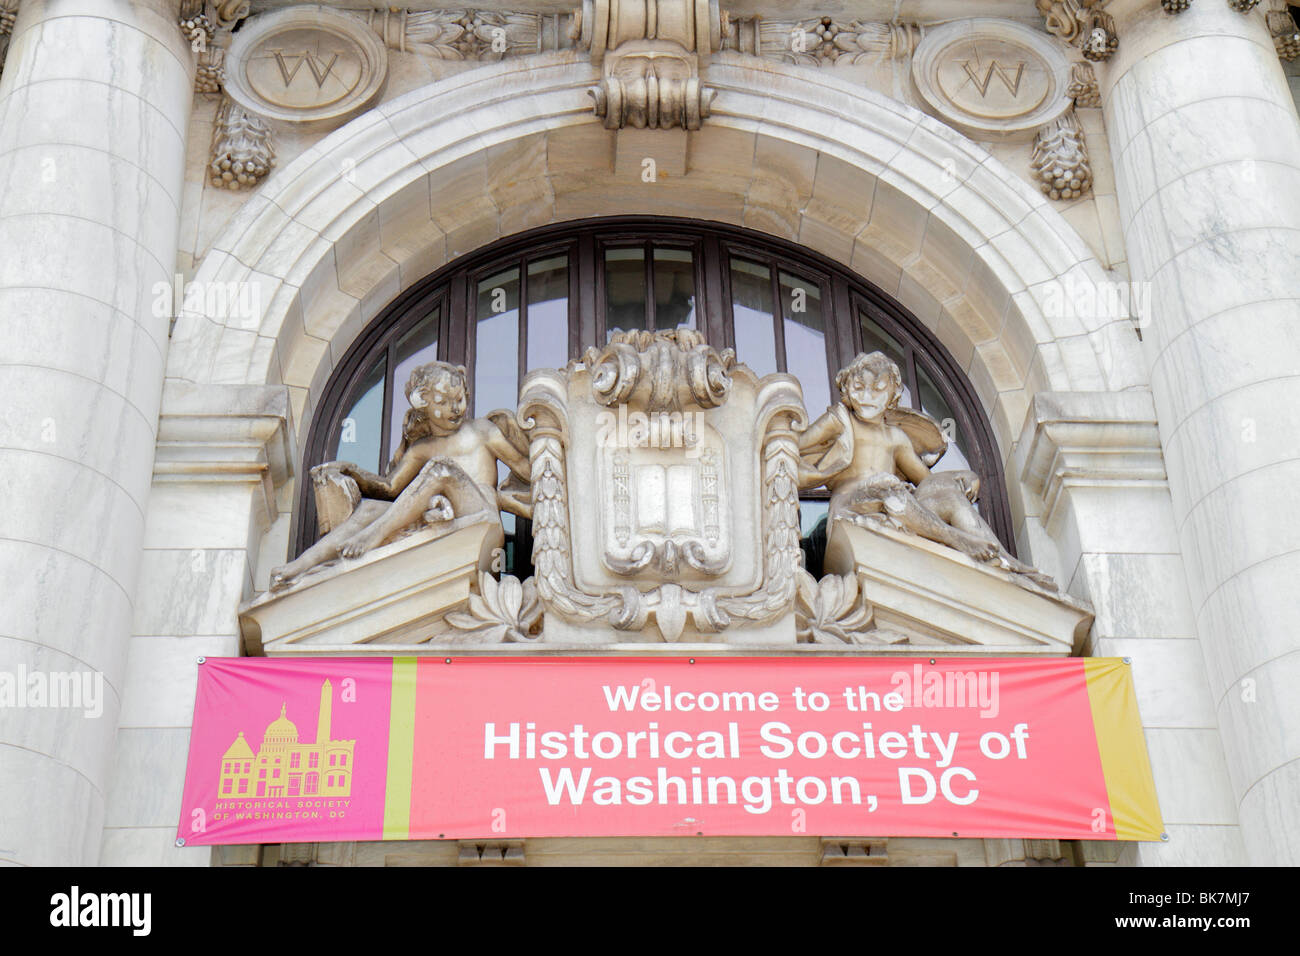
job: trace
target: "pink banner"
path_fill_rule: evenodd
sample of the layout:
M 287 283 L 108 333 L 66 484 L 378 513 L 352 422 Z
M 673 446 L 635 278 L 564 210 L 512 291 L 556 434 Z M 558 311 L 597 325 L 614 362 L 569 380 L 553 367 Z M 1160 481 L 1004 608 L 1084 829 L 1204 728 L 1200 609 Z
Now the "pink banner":
M 831 834 L 1158 840 L 1161 827 L 1127 665 L 1111 659 L 969 660 L 804 658 L 502 658 L 289 659 L 208 659 L 201 669 L 179 837 L 189 844 L 571 836 Z

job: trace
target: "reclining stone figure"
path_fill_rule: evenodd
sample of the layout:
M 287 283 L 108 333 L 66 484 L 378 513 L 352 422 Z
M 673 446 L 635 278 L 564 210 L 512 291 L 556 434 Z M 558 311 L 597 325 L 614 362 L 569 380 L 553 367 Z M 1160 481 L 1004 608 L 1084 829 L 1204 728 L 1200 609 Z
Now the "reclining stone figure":
M 404 391 L 411 406 L 403 418 L 402 438 L 385 475 L 379 476 L 348 462 L 330 462 L 311 469 L 321 538 L 296 559 L 271 571 L 270 589 L 282 591 L 307 571 L 342 558 L 356 558 L 410 531 L 478 513 L 496 514 L 502 509 L 529 518 L 528 487 L 529 466 L 526 440 L 510 412 L 494 411 L 485 419 L 465 419 L 470 397 L 464 368 L 439 361 L 414 368 Z M 499 491 L 496 486 L 498 460 L 508 467 L 512 475 Z
M 978 477 L 968 470 L 931 472 L 948 445 L 938 424 L 925 413 L 898 407 L 902 389 L 900 369 L 881 352 L 859 355 L 835 377 L 842 400 L 810 425 L 800 438 L 800 486 L 802 491 L 824 485 L 831 491 L 828 521 L 844 520 L 865 525 L 882 523 L 958 550 L 978 560 L 1027 577 L 1041 586 L 1056 589 L 1051 579 L 1010 555 L 975 507 L 979 489 Z

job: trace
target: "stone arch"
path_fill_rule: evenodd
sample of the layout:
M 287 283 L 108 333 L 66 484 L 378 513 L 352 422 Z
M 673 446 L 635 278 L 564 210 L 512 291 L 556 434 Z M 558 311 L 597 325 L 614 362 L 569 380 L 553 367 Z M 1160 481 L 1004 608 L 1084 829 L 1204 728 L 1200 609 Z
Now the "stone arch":
M 726 53 L 715 56 L 704 79 L 718 92 L 705 128 L 688 136 L 684 174 L 641 183 L 640 168 L 617 168 L 616 135 L 595 121 L 587 93 L 599 74 L 579 53 L 565 51 L 494 64 L 446 78 L 385 103 L 334 132 L 271 177 L 242 207 L 201 262 L 195 280 L 201 290 L 241 283 L 256 290 L 254 307 L 242 310 L 215 303 L 180 315 L 173 337 L 167 373 L 172 380 L 218 384 L 284 384 L 290 388 L 297 432 L 304 436 L 329 373 L 361 330 L 398 293 L 442 265 L 497 238 L 549 223 L 619 213 L 677 215 L 728 222 L 801 243 L 839 261 L 896 297 L 936 334 L 967 373 L 986 408 L 1003 456 L 1010 456 L 1032 395 L 1041 391 L 1110 391 L 1146 384 L 1131 320 L 1061 309 L 1059 281 L 1104 284 L 1109 276 L 1078 235 L 1044 198 L 978 145 L 911 107 L 821 72 Z M 681 133 L 638 133 L 648 145 Z

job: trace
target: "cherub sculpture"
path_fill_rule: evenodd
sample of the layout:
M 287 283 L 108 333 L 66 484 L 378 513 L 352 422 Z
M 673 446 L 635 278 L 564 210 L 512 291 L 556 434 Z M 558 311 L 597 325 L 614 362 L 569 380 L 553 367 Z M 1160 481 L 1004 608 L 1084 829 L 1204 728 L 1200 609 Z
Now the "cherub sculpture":
M 377 475 L 348 462 L 328 462 L 311 470 L 322 537 L 293 561 L 272 571 L 270 589 L 283 590 L 308 570 L 341 558 L 354 558 L 391 541 L 404 532 L 478 513 L 496 514 L 503 509 L 522 517 L 530 517 L 527 489 L 529 474 L 527 441 L 510 412 L 497 410 L 484 419 L 465 419 L 470 400 L 465 368 L 438 361 L 414 368 L 404 391 L 411 406 L 403 419 L 402 438 L 385 475 Z M 498 490 L 496 485 L 498 460 L 506 465 L 511 474 Z
M 805 490 L 824 485 L 831 491 L 828 521 L 843 520 L 861 524 L 882 523 L 956 549 L 975 559 L 1026 576 L 1042 587 L 1056 588 L 1050 578 L 1010 556 L 974 506 L 979 492 L 979 476 L 968 470 L 930 472 L 947 448 L 947 441 L 937 423 L 925 413 L 898 407 L 902 389 L 899 367 L 882 353 L 860 354 L 835 376 L 841 400 L 810 425 L 800 438 L 800 488 Z

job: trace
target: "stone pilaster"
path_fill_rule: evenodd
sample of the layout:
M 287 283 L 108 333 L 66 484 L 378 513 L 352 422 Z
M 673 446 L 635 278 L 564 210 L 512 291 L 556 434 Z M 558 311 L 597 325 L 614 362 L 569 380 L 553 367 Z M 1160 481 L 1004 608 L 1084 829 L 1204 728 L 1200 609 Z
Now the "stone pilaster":
M 158 301 L 156 288 L 170 281 L 175 266 L 186 133 L 192 97 L 194 59 L 177 26 L 177 0 L 25 0 L 12 30 L 0 91 L 0 514 L 0 671 L 80 675 L 102 685 L 103 699 L 95 717 L 76 707 L 37 706 L 0 710 L 0 858 L 22 864 L 92 864 L 98 855 L 139 566 L 171 309 L 169 294 Z
M 180 801 L 186 764 L 199 656 L 240 656 L 241 647 L 236 608 L 252 591 L 259 544 L 279 517 L 296 456 L 287 389 L 282 386 L 197 385 L 169 380 L 163 392 L 152 488 L 148 499 L 142 563 L 125 677 L 125 702 L 120 720 L 115 769 L 111 776 L 101 862 L 107 865 L 207 865 L 212 856 L 208 847 L 174 848 L 175 826 L 185 816 Z
M 1243 862 L 1243 851 L 1216 718 L 1187 595 L 1152 398 L 1144 389 L 1115 393 L 1039 393 L 1031 405 L 1017 449 L 1016 465 L 1026 492 L 1025 508 L 1032 521 L 1057 543 L 1061 580 L 1069 583 L 1070 592 L 1091 602 L 1097 613 L 1085 654 L 1131 659 L 1141 719 L 1168 842 L 1127 844 L 1119 851 L 1121 862 L 1155 865 L 1217 865 Z
M 1107 7 L 1119 26 L 1120 49 L 1098 69 L 1132 280 L 1151 284 L 1151 309 L 1143 332 L 1178 537 L 1248 856 L 1255 865 L 1295 861 L 1300 851 L 1300 683 L 1300 493 L 1300 271 L 1300 122 L 1261 9 L 1243 15 L 1224 3 L 1197 3 L 1173 18 L 1154 0 L 1114 0 Z

